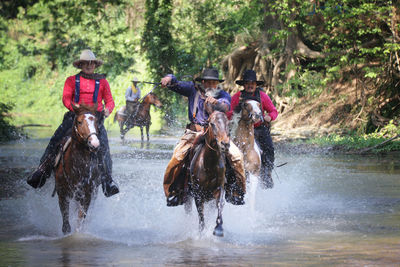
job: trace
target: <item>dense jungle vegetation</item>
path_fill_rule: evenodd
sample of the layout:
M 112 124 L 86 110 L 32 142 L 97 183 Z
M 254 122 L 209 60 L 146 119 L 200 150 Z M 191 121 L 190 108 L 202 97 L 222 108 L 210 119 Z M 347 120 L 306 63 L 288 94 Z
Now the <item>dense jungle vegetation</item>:
M 159 81 L 164 74 L 173 73 L 180 79 L 193 79 L 189 75 L 199 75 L 203 67 L 216 66 L 225 80 L 224 88 L 232 94 L 240 89 L 233 82 L 241 77 L 243 70 L 249 68 L 256 70 L 258 77 L 266 82 L 266 90 L 279 109 L 280 115 L 275 125 L 277 130 L 284 131 L 296 130 L 305 127 L 315 134 L 325 134 L 334 141 L 345 134 L 360 137 L 373 135 L 378 141 L 399 136 L 400 100 L 400 43 L 400 13 L 398 1 L 376 0 L 309 1 L 297 0 L 117 0 L 16 0 L 5 0 L 0 3 L 0 70 L 1 114 L 2 128 L 15 132 L 15 125 L 31 123 L 51 123 L 55 127 L 60 123 L 64 109 L 61 102 L 62 89 L 66 77 L 78 73 L 71 63 L 78 58 L 82 49 L 91 48 L 105 63 L 98 71 L 107 74 L 117 107 L 124 103 L 124 92 L 133 76 L 149 81 Z M 156 92 L 164 103 L 161 120 L 164 127 L 186 122 L 185 99 L 157 87 Z

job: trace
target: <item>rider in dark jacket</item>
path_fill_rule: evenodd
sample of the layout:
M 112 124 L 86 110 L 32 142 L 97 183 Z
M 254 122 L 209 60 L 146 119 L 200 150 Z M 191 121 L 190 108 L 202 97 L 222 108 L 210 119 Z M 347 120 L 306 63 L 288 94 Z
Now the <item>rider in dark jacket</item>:
M 174 206 L 183 204 L 183 183 L 174 183 L 176 179 L 180 174 L 183 166 L 184 160 L 191 148 L 196 137 L 203 134 L 203 130 L 207 122 L 209 115 L 206 109 L 206 105 L 212 105 L 214 110 L 219 110 L 225 112 L 229 111 L 231 96 L 217 85 L 224 80 L 219 79 L 217 69 L 204 69 L 202 76 L 195 79 L 203 84 L 201 88 L 197 88 L 193 82 L 178 81 L 174 76 L 170 74 L 164 77 L 161 81 L 162 87 L 167 87 L 171 90 L 188 98 L 188 116 L 190 121 L 184 134 L 175 148 L 171 159 L 167 167 L 164 177 L 164 191 L 167 198 L 167 206 Z M 245 204 L 243 200 L 246 187 L 243 158 L 242 154 L 233 142 L 230 142 L 230 148 L 226 155 L 228 162 L 233 170 L 235 178 L 227 180 L 234 180 L 230 186 L 231 190 L 226 190 L 226 200 L 237 205 Z

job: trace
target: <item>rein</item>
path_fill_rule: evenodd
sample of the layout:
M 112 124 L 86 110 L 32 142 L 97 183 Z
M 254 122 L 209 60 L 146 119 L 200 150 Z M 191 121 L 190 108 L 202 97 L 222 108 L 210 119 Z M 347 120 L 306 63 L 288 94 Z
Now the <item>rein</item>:
M 82 139 L 85 141 L 82 143 L 87 143 L 89 138 L 93 135 L 97 136 L 96 137 L 98 136 L 97 133 L 91 133 L 85 138 L 79 133 L 76 126 L 74 126 L 75 133 Z M 74 139 L 78 141 L 80 140 Z
M 205 142 L 206 146 L 210 148 L 212 150 L 216 152 L 218 152 L 215 148 L 211 147 L 211 146 L 207 140 L 207 136 L 205 136 Z M 206 132 L 205 130 L 204 135 L 208 134 L 206 133 L 209 132 L 209 127 L 207 127 Z
M 89 138 L 93 135 L 96 135 L 94 136 L 98 137 L 98 134 L 96 133 L 90 133 L 86 138 L 80 134 L 75 123 L 76 117 L 78 116 L 76 116 L 74 120 L 74 130 L 75 134 L 79 135 L 77 136 L 84 140 L 84 142 L 79 142 L 80 141 L 76 139 L 71 135 L 72 138 L 78 141 L 78 142 L 83 144 L 87 144 Z M 90 113 L 83 113 L 86 114 L 92 114 Z

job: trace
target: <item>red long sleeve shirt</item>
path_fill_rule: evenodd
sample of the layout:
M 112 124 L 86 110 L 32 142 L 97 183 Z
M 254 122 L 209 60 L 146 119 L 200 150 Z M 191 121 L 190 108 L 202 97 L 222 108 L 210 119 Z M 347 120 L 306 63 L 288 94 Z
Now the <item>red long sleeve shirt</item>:
M 262 108 L 263 114 L 263 116 L 266 111 L 271 118 L 271 122 L 277 118 L 278 114 L 278 113 L 276 109 L 271 100 L 267 94 L 261 91 L 260 90 L 260 95 Z M 228 118 L 231 119 L 233 114 L 233 111 L 235 108 L 239 103 L 241 93 L 240 91 L 238 92 L 232 96 L 230 109 L 227 113 Z M 254 124 L 254 127 L 257 127 L 261 125 L 261 122 L 257 122 L 259 123 Z
M 109 84 L 106 79 L 100 79 L 100 83 L 98 95 L 97 100 L 98 102 L 97 111 L 103 111 L 103 100 L 106 107 L 110 113 L 114 110 L 115 104 L 111 93 Z M 94 105 L 93 96 L 95 88 L 95 80 L 90 79 L 86 79 L 81 76 L 80 79 L 79 104 L 80 103 L 87 105 Z M 62 100 L 65 107 L 70 110 L 73 111 L 71 104 L 71 102 L 76 103 L 74 102 L 75 92 L 75 75 L 67 78 L 64 85 L 63 94 Z

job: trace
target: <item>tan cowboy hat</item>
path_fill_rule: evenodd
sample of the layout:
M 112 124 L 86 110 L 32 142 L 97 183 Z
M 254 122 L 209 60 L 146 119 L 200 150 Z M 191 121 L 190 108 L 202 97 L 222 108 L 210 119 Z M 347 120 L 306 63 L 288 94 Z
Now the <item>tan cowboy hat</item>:
M 138 83 L 139 81 L 137 77 L 134 77 L 132 81 L 134 83 Z
M 81 65 L 83 62 L 88 61 L 93 61 L 95 64 L 96 68 L 102 65 L 103 63 L 103 61 L 96 58 L 94 54 L 91 50 L 87 49 L 86 49 L 81 52 L 80 59 L 73 62 L 73 66 L 77 68 L 82 68 Z

